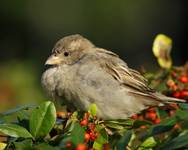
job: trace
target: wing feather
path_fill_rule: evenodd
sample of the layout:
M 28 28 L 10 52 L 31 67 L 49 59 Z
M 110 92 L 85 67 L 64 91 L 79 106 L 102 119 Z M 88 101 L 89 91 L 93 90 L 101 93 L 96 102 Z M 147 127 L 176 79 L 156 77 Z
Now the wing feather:
M 119 56 L 115 54 L 104 49 L 99 49 L 99 52 L 101 56 L 103 61 L 100 61 L 100 66 L 104 69 L 123 85 L 128 86 L 134 89 L 144 93 L 151 92 L 155 91 L 148 87 L 147 80 L 137 71 L 129 68 L 125 62 L 118 57 Z M 109 53 L 110 55 L 112 57 L 109 57 Z
M 102 59 L 100 59 L 100 63 L 99 65 L 123 86 L 125 86 L 128 92 L 132 94 L 135 94 L 139 96 L 144 96 L 150 98 L 151 98 L 156 101 L 164 103 L 173 102 L 185 102 L 184 100 L 178 99 L 173 98 L 165 96 L 157 92 L 149 87 L 148 84 L 147 80 L 137 71 L 133 69 L 129 68 L 125 62 L 119 58 L 119 56 L 112 52 L 101 48 L 96 48 L 97 52 L 100 56 L 97 57 L 101 58 L 102 56 Z

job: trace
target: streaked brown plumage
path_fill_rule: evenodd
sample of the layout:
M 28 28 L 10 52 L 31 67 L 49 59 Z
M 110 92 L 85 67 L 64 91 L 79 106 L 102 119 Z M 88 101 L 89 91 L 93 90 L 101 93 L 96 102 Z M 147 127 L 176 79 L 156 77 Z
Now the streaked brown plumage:
M 177 99 L 167 97 L 161 94 L 156 92 L 148 87 L 146 79 L 138 72 L 128 67 L 124 61 L 120 59 L 118 55 L 110 51 L 97 47 L 85 38 L 79 35 L 71 35 L 64 38 L 58 41 L 53 49 L 52 54 L 45 63 L 52 66 L 44 72 L 42 78 L 42 84 L 50 96 L 55 99 L 59 99 L 65 102 L 69 109 L 73 110 L 77 109 L 86 111 L 91 103 L 95 103 L 98 109 L 97 114 L 100 118 L 107 119 L 125 119 L 130 116 L 150 106 L 158 105 L 160 103 L 166 103 L 176 101 L 182 101 Z

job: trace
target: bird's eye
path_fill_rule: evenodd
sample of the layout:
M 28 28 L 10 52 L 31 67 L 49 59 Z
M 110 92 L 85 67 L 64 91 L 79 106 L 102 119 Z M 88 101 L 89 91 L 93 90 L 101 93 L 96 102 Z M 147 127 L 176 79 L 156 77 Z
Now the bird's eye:
M 69 52 L 64 52 L 64 56 L 66 57 L 69 56 Z

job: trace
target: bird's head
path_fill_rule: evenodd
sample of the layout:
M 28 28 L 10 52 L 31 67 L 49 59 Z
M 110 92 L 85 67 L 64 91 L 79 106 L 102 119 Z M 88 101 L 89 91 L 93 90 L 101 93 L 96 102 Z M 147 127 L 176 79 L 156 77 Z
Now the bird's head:
M 59 40 L 55 45 L 52 51 L 52 53 L 50 57 L 47 60 L 45 64 L 48 65 L 54 65 L 69 64 L 73 64 L 80 60 L 85 54 L 85 51 L 94 47 L 94 45 L 88 40 L 80 35 L 76 34 L 77 35 L 73 35 L 67 36 Z

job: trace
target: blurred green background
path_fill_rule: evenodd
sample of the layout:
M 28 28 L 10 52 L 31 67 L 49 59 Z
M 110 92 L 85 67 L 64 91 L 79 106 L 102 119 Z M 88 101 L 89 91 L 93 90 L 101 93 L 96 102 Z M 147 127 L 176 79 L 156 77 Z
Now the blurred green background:
M 37 103 L 49 99 L 43 91 L 40 84 L 40 79 L 41 75 L 44 70 L 44 63 L 47 57 L 49 56 L 55 42 L 64 36 L 77 33 L 81 34 L 89 39 L 97 46 L 112 50 L 118 54 L 132 67 L 138 69 L 143 66 L 149 71 L 156 69 L 158 67 L 151 50 L 153 40 L 157 33 L 164 33 L 171 37 L 174 41 L 172 55 L 175 65 L 183 65 L 187 59 L 188 44 L 187 33 L 188 26 L 187 22 L 188 14 L 187 0 L 142 0 L 138 1 L 134 0 L 97 0 L 93 1 L 83 0 L 50 0 L 46 1 L 42 0 L 1 0 L 0 3 L 0 104 L 0 112 L 4 111 L 9 108 L 26 103 Z

